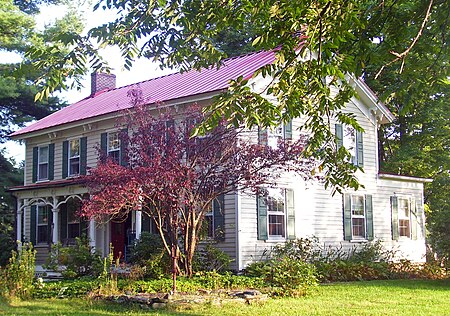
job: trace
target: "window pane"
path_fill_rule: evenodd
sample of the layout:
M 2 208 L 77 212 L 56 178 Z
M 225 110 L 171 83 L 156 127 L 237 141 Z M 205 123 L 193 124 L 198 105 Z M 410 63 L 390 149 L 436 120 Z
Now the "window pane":
M 48 179 L 48 163 L 41 163 L 43 164 L 39 164 L 38 171 L 38 179 L 41 180 Z
M 112 160 L 116 162 L 117 164 L 119 161 L 120 151 L 118 150 L 114 150 L 116 151 L 110 151 L 108 154 L 108 156 L 112 158 Z
M 108 133 L 108 151 L 119 149 L 119 142 L 118 133 L 116 132 L 111 132 L 113 133 Z
M 284 190 L 282 189 L 276 189 L 270 188 L 266 190 L 268 190 L 267 203 L 268 211 L 271 212 L 279 212 L 284 213 L 285 205 L 284 206 L 285 202 Z
M 349 151 L 352 156 L 352 157 L 356 157 L 356 132 L 354 128 L 352 126 L 344 125 L 343 128 L 343 146 Z
M 69 164 L 69 175 L 78 175 L 79 173 L 79 158 L 71 158 Z
M 70 143 L 70 150 L 69 157 L 78 157 L 80 153 L 80 146 L 79 139 L 75 139 L 77 140 L 71 140 Z
M 73 238 L 80 237 L 80 224 L 78 223 L 74 223 L 72 224 L 68 224 L 68 228 L 67 232 L 68 236 L 66 237 L 70 238 Z
M 283 237 L 285 236 L 284 229 L 284 215 L 269 215 L 269 235 L 272 236 L 278 236 Z
M 401 236 L 410 237 L 410 223 L 409 219 L 400 219 L 399 222 L 399 235 Z
M 364 216 L 364 197 L 362 196 L 352 196 L 352 215 Z
M 37 235 L 37 242 L 40 243 L 48 242 L 48 229 L 47 225 L 43 226 L 38 226 Z
M 410 215 L 409 200 L 407 199 L 399 199 L 399 218 L 402 218 L 409 219 Z
M 48 161 L 48 147 L 46 146 L 44 147 L 39 147 L 39 163 L 47 163 Z
M 353 237 L 358 237 L 365 238 L 365 223 L 364 218 L 352 218 L 352 223 Z
M 47 224 L 48 222 L 48 212 L 46 207 L 44 206 L 38 206 L 38 224 Z
M 205 220 L 204 225 L 207 225 L 207 237 L 212 238 L 214 238 L 214 229 L 213 218 L 213 214 L 211 213 L 209 213 L 205 215 Z

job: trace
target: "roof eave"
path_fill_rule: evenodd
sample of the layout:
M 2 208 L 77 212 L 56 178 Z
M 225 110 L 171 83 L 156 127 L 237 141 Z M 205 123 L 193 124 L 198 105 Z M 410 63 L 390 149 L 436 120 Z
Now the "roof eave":
M 378 176 L 380 179 L 395 180 L 405 181 L 412 182 L 426 183 L 430 183 L 434 180 L 429 178 L 424 178 L 408 176 L 400 175 L 385 173 L 379 173 Z
M 363 80 L 362 78 L 355 79 L 353 76 L 349 76 L 350 82 L 353 83 L 356 90 L 361 96 L 361 92 L 369 104 L 370 109 L 378 118 L 378 122 L 381 124 L 386 124 L 394 122 L 395 117 L 391 111 L 380 101 L 376 95 L 370 88 Z

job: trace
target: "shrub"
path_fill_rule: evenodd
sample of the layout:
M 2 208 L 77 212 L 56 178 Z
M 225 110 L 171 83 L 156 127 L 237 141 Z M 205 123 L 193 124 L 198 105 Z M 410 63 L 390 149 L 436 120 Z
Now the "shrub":
M 146 232 L 142 232 L 140 238 L 132 248 L 130 256 L 130 263 L 137 264 L 145 267 L 145 276 L 158 279 L 169 273 L 171 265 L 170 263 L 170 259 L 159 235 Z
M 198 248 L 194 256 L 193 267 L 194 271 L 198 272 L 201 271 L 212 271 L 223 272 L 229 270 L 229 264 L 233 261 L 228 254 L 208 243 L 202 248 Z
M 23 244 L 22 249 L 17 252 L 13 251 L 8 263 L 4 269 L 0 269 L 0 295 L 8 299 L 15 298 L 25 299 L 30 297 L 32 295 L 34 288 L 35 258 L 35 251 L 33 248 L 31 243 L 27 244 Z
M 58 271 L 61 265 L 65 267 L 61 272 L 62 276 L 67 279 L 72 279 L 84 276 L 91 276 L 95 277 L 99 276 L 102 271 L 102 262 L 101 255 L 93 249 L 89 244 L 89 240 L 86 236 L 80 238 L 76 238 L 76 243 L 74 246 L 64 247 L 59 243 L 53 245 L 45 267 Z

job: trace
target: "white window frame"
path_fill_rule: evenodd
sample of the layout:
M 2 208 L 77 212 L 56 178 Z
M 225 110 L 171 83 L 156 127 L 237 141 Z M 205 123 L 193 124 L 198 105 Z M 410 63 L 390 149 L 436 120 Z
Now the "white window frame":
M 49 237 L 48 233 L 48 220 L 50 219 L 49 212 L 50 211 L 47 206 L 48 205 L 41 204 L 43 205 L 37 205 L 36 208 L 36 243 L 39 244 L 45 244 L 49 242 L 50 235 Z M 43 223 L 39 223 L 39 214 L 42 210 L 47 212 L 47 222 Z M 45 241 L 41 241 L 39 238 L 40 235 L 39 232 L 40 227 L 43 227 L 46 232 L 47 237 Z
M 81 164 L 80 166 L 81 158 L 80 156 L 81 152 L 81 143 L 79 137 L 78 139 L 74 139 L 68 140 L 68 176 L 77 176 L 80 174 L 80 170 Z M 71 147 L 72 142 L 78 142 L 78 155 L 73 155 L 72 157 L 72 153 L 71 151 L 72 145 Z M 71 166 L 72 164 L 72 160 L 76 160 L 74 159 L 78 159 L 78 172 L 76 173 L 72 173 Z
M 412 234 L 411 224 L 412 220 L 411 219 L 412 212 L 411 205 L 411 199 L 412 198 L 408 197 L 401 196 L 397 198 L 398 202 L 398 207 L 397 205 L 398 211 L 398 234 L 399 238 L 406 239 L 411 239 L 411 232 Z M 406 220 L 408 221 L 408 225 L 407 229 L 409 234 L 407 235 L 402 235 L 401 232 L 401 228 L 400 221 L 404 221 Z M 401 201 L 405 201 L 407 202 L 408 212 L 408 216 L 405 216 L 402 208 L 401 207 Z
M 273 240 L 286 240 L 287 236 L 287 211 L 286 190 L 283 188 L 267 188 L 268 194 L 266 199 L 267 215 L 267 233 L 268 239 Z M 271 216 L 282 216 L 282 220 L 281 223 L 272 223 L 273 224 L 282 224 L 282 234 L 271 234 L 270 225 L 271 225 Z M 272 204 L 270 200 L 277 194 L 281 194 L 282 199 L 283 207 L 282 211 L 272 209 Z
M 47 145 L 43 146 L 39 146 L 38 149 L 38 161 L 37 166 L 38 164 L 37 171 L 37 181 L 45 181 L 49 179 L 49 146 Z M 41 161 L 41 150 L 44 148 L 48 149 L 47 150 L 47 152 L 46 161 Z M 42 166 L 46 165 L 46 177 L 42 177 L 41 172 L 41 164 Z
M 119 163 L 120 163 L 120 145 L 119 132 L 117 131 L 112 131 L 107 133 L 107 156 L 113 158 L 114 158 L 116 153 L 117 153 L 117 158 L 116 162 Z M 115 135 L 117 139 L 117 149 L 116 147 L 112 148 L 110 146 L 110 142 L 111 144 L 110 137 L 113 135 Z
M 351 220 L 351 224 L 352 240 L 356 240 L 367 239 L 367 215 L 365 199 L 365 195 L 356 195 L 352 194 L 351 197 L 350 202 L 351 200 L 350 206 Z M 363 236 L 357 235 L 354 234 L 354 219 L 363 219 L 363 227 L 364 229 Z M 363 215 L 358 214 L 354 214 L 354 205 L 357 203 L 353 200 L 357 198 L 359 199 L 362 198 Z

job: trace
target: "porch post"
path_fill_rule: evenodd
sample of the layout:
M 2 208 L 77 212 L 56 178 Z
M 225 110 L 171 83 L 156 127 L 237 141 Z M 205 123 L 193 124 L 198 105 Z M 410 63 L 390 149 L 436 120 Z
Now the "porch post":
M 140 237 L 142 229 L 142 211 L 136 211 L 136 239 L 140 239 Z
M 20 198 L 17 198 L 17 212 L 16 214 L 17 216 L 16 229 L 17 227 L 16 231 L 17 237 L 16 235 L 16 240 L 19 241 L 18 246 L 19 250 L 21 248 L 22 242 L 22 219 L 23 209 L 20 207 L 22 206 Z
M 54 244 L 58 243 L 59 239 L 59 210 L 57 207 L 53 207 L 52 210 L 53 214 L 52 231 L 52 243 Z
M 95 248 L 96 244 L 96 239 L 95 228 L 96 230 L 95 223 L 95 219 L 91 218 L 89 224 L 89 242 L 90 246 L 92 249 Z

